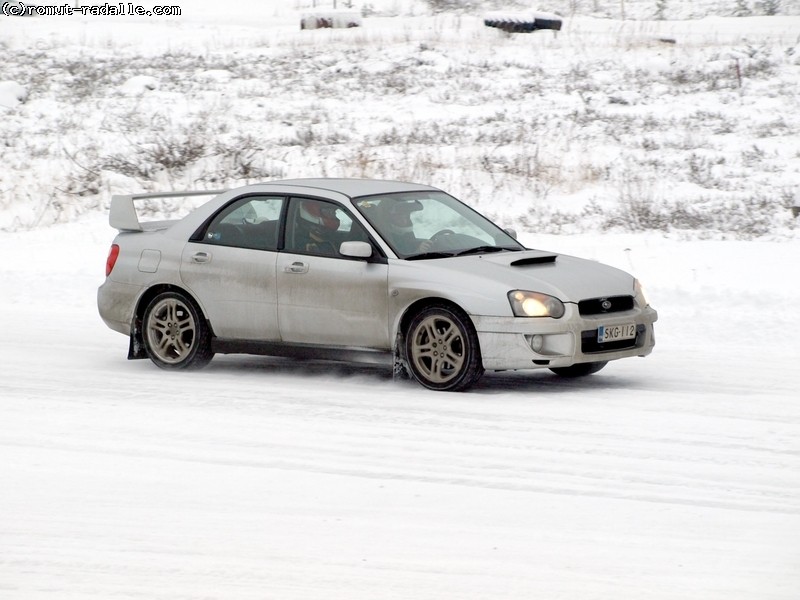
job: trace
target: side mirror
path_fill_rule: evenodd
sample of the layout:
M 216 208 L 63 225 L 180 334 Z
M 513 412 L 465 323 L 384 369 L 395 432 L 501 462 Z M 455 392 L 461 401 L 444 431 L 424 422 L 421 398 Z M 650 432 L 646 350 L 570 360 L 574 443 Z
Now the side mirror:
M 504 231 L 511 237 L 516 240 L 517 238 L 517 232 L 512 228 L 506 228 Z
M 373 250 L 371 244 L 361 241 L 346 241 L 341 243 L 339 250 L 339 252 L 342 256 L 354 258 L 369 259 L 372 255 Z

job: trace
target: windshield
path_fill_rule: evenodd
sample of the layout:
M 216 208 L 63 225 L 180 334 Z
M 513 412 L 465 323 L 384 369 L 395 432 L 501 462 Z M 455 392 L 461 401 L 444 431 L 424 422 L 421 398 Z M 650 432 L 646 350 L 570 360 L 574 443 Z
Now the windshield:
M 462 254 L 504 251 L 515 251 L 525 249 L 514 238 L 481 215 L 454 198 L 440 191 L 397 193 L 356 198 L 353 203 L 400 258 L 413 259 L 449 257 Z

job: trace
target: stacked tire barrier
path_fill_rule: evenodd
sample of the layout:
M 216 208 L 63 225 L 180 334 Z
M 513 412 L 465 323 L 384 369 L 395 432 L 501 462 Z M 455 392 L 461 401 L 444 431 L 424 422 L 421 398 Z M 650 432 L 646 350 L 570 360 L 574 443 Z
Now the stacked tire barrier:
M 561 30 L 562 24 L 562 18 L 556 14 L 537 12 L 512 13 L 502 12 L 492 12 L 485 15 L 484 22 L 485 26 L 496 28 L 509 33 L 529 33 L 538 30 L 552 30 L 557 31 Z

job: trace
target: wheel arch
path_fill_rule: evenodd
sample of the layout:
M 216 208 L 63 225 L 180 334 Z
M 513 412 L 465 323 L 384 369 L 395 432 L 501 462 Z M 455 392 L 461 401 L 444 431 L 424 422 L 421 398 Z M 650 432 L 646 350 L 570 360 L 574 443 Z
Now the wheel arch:
M 131 326 L 128 359 L 143 359 L 148 358 L 144 343 L 142 328 L 145 310 L 152 300 L 158 295 L 164 292 L 175 292 L 183 294 L 194 303 L 202 318 L 209 329 L 213 338 L 213 329 L 205 314 L 201 304 L 194 295 L 184 288 L 173 284 L 162 283 L 154 285 L 148 288 L 142 293 L 137 302 L 134 312 Z
M 455 301 L 441 296 L 427 296 L 413 301 L 404 308 L 396 322 L 396 328 L 394 332 L 394 340 L 392 349 L 394 368 L 394 375 L 396 379 L 405 379 L 409 378 L 407 360 L 405 353 L 405 338 L 409 325 L 416 314 L 431 306 L 443 306 L 453 309 L 464 314 L 475 328 L 474 322 L 468 312 Z
M 434 390 L 457 391 L 462 391 L 470 387 L 483 375 L 482 354 L 475 324 L 469 312 L 456 302 L 450 299 L 438 296 L 429 296 L 414 301 L 406 307 L 399 319 L 393 352 L 394 356 L 394 374 L 396 378 L 410 378 L 415 379 L 426 388 Z M 464 323 L 462 328 L 467 328 L 462 337 L 464 344 L 471 349 L 469 353 L 463 355 L 471 357 L 464 363 L 466 371 L 458 367 L 461 372 L 454 384 L 440 387 L 428 381 L 417 372 L 419 367 L 411 364 L 412 357 L 409 353 L 407 336 L 409 332 L 415 325 L 416 318 L 427 309 L 442 309 L 454 313 L 454 317 Z
M 415 315 L 429 306 L 439 305 L 443 305 L 456 310 L 464 314 L 473 323 L 473 327 L 475 326 L 470 315 L 464 308 L 454 301 L 443 297 L 433 296 L 421 298 L 409 304 L 401 314 L 397 327 L 396 336 L 405 336 L 409 324 Z

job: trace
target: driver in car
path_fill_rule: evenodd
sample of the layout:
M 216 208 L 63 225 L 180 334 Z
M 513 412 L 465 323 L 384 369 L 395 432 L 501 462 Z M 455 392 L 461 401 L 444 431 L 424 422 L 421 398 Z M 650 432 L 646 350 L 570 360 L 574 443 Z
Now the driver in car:
M 402 254 L 408 255 L 427 252 L 431 250 L 433 243 L 428 239 L 417 238 L 414 232 L 411 214 L 422 210 L 422 204 L 417 201 L 388 201 L 390 203 L 385 215 L 387 237 L 397 251 Z

